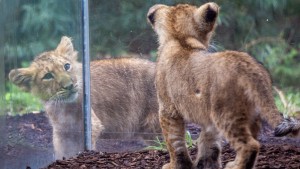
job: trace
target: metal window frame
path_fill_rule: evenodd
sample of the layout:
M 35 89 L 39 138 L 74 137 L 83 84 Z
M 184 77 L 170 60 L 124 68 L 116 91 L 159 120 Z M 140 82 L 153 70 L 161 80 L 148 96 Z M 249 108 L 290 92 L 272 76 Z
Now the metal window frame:
M 84 150 L 91 150 L 92 148 L 92 144 L 91 137 L 92 133 L 91 118 L 91 109 L 90 88 L 90 59 L 89 38 L 89 17 L 88 0 L 82 0 L 82 29 L 83 37 L 82 35 L 83 49 L 83 58 L 82 62 L 83 66 L 83 105 L 84 125 Z

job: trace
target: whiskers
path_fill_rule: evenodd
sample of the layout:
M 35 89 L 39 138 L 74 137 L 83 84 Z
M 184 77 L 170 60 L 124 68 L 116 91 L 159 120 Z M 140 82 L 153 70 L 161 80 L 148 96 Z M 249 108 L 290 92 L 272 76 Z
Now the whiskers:
M 222 51 L 225 49 L 216 42 L 212 40 L 211 39 L 210 45 L 209 43 L 208 49 L 207 49 L 209 53 L 213 53 L 217 52 Z
M 74 89 L 70 90 L 63 90 L 59 91 L 54 95 L 49 98 L 49 101 L 54 103 L 57 104 L 63 104 L 75 102 L 78 97 L 78 89 Z
M 56 106 L 63 104 L 71 103 L 75 102 L 78 98 L 79 94 L 82 90 L 82 83 L 83 83 L 81 78 L 77 78 L 77 80 L 75 84 L 74 82 L 74 87 L 71 89 L 70 90 L 62 89 L 58 91 L 48 99 L 48 101 Z
M 78 90 L 76 91 L 79 91 L 79 93 L 82 89 L 83 84 L 82 79 L 78 79 L 76 83 L 74 84 L 74 88 Z

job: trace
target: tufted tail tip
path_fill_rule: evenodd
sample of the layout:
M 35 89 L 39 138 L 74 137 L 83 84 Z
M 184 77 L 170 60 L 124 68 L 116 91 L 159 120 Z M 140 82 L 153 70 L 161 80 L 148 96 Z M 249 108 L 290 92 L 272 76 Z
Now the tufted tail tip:
M 282 122 L 276 127 L 274 132 L 274 136 L 279 137 L 285 136 L 291 133 L 293 135 L 294 135 L 300 131 L 300 121 L 297 120 L 293 118 L 285 118 L 283 122 Z

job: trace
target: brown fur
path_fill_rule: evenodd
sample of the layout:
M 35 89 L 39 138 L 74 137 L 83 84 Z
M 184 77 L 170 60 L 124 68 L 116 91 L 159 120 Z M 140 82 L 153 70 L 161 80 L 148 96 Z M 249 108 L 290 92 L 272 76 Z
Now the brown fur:
M 156 5 L 150 8 L 148 14 L 148 20 L 157 34 L 159 39 L 158 58 L 156 78 L 156 86 L 158 94 L 160 122 L 170 155 L 170 162 L 162 167 L 166 169 L 199 168 L 216 169 L 220 168 L 220 154 L 221 150 L 219 133 L 223 135 L 230 143 L 236 151 L 237 155 L 234 161 L 227 164 L 226 169 L 249 169 L 253 168 L 260 145 L 257 140 L 257 136 L 260 129 L 261 117 L 269 121 L 273 127 L 277 126 L 282 120 L 273 100 L 271 81 L 269 75 L 262 65 L 246 53 L 231 51 L 212 53 L 207 52 L 208 45 L 214 29 L 216 25 L 216 21 L 219 11 L 218 5 L 214 3 L 207 3 L 199 7 L 187 5 L 168 6 L 164 5 Z M 193 164 L 186 150 L 184 132 L 185 132 L 184 123 L 186 121 L 197 123 L 201 125 L 202 130 L 198 142 L 198 153 L 196 161 Z
M 92 137 L 94 146 L 99 135 L 103 138 L 129 138 L 135 136 L 140 136 L 146 139 L 152 138 L 145 134 L 141 133 L 156 133 L 160 132 L 158 117 L 158 107 L 154 85 L 155 67 L 155 63 L 137 58 L 123 58 L 121 59 L 113 59 L 94 61 L 91 62 L 91 90 L 92 124 Z M 55 50 L 43 53 L 36 57 L 29 67 L 12 70 L 9 75 L 10 80 L 21 88 L 38 96 L 45 102 L 45 108 L 53 128 L 53 141 L 55 150 L 56 158 L 60 158 L 64 156 L 70 156 L 83 150 L 83 126 L 82 101 L 82 71 L 81 64 L 77 61 L 77 53 L 74 49 L 70 39 L 64 36 Z M 71 67 L 67 72 L 64 68 L 65 63 L 69 63 Z M 45 79 L 45 74 L 52 73 L 53 78 Z

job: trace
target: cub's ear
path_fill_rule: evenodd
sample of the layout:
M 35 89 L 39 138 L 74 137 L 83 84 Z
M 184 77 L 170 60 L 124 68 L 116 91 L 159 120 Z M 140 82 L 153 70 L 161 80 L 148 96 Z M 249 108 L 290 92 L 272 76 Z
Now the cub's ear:
M 147 16 L 147 20 L 151 25 L 153 27 L 155 23 L 156 17 L 155 19 L 155 14 L 158 9 L 163 7 L 167 7 L 166 5 L 158 4 L 157 4 L 153 6 L 148 10 Z
M 9 76 L 9 80 L 14 84 L 21 88 L 23 90 L 29 92 L 31 88 L 31 84 L 30 82 L 32 81 L 33 73 L 31 69 L 29 68 L 22 68 L 18 69 L 14 69 L 10 71 Z
M 71 38 L 64 36 L 62 37 L 60 42 L 55 50 L 57 52 L 61 54 L 66 55 L 70 58 L 68 59 L 75 59 L 76 61 L 77 57 L 77 51 L 75 51 L 73 46 Z
M 208 32 L 210 32 L 214 27 L 216 20 L 217 17 L 219 12 L 219 7 L 216 3 L 210 2 L 211 3 L 207 3 L 199 7 L 196 11 L 194 16 L 195 18 L 195 20 L 200 26 L 201 31 Z

